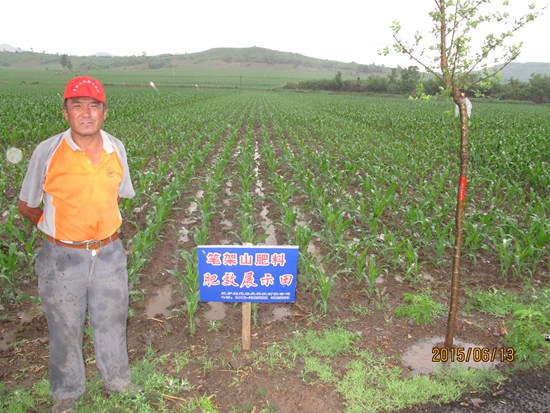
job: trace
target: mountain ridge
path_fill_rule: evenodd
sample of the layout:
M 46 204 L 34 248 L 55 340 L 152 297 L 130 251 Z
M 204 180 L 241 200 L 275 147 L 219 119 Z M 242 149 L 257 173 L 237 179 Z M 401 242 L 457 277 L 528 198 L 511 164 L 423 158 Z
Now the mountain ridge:
M 126 67 L 134 69 L 151 69 L 189 64 L 218 65 L 253 64 L 275 66 L 284 66 L 288 68 L 308 68 L 314 70 L 325 70 L 353 72 L 364 75 L 386 75 L 391 72 L 391 67 L 373 64 L 362 64 L 354 62 L 347 63 L 334 60 L 313 58 L 296 53 L 280 51 L 255 46 L 243 48 L 218 47 L 195 53 L 125 56 L 117 56 L 104 52 L 86 56 L 67 55 L 75 67 L 92 67 L 99 70 L 115 67 L 119 68 Z M 31 51 L 25 51 L 7 44 L 0 44 L 0 66 L 13 67 L 49 66 L 60 64 L 60 54 L 39 53 Z M 538 74 L 550 76 L 550 63 L 540 62 L 512 62 L 501 72 L 503 80 L 516 79 L 522 81 L 528 81 L 532 74 Z

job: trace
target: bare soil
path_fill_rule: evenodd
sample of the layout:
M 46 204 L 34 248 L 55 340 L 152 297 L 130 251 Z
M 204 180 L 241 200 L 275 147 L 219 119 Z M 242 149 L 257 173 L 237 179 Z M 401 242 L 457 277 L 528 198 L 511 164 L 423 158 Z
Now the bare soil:
M 221 412 L 259 411 L 269 406 L 279 412 L 340 412 L 345 410 L 344 402 L 332 386 L 306 383 L 300 375 L 300 360 L 297 369 L 291 371 L 274 368 L 266 371 L 250 368 L 250 361 L 237 350 L 242 338 L 241 305 L 201 303 L 197 316 L 197 330 L 194 336 L 189 335 L 188 322 L 183 310 L 185 306 L 181 287 L 167 269 L 183 265 L 177 252 L 181 245 L 178 241 L 178 228 L 168 229 L 133 289 L 141 293 L 132 295 L 128 334 L 129 353 L 132 361 L 143 356 L 150 345 L 159 356 L 189 350 L 193 361 L 179 374 L 167 364 L 170 375 L 188 380 L 195 389 L 181 396 L 186 399 L 202 395 L 212 396 L 216 406 Z M 402 354 L 415 343 L 424 339 L 444 336 L 447 317 L 440 317 L 431 325 L 418 325 L 406 319 L 393 317 L 393 311 L 400 304 L 404 293 L 429 288 L 442 303 L 448 298 L 449 280 L 448 273 L 435 269 L 423 269 L 430 277 L 422 278 L 416 286 L 389 276 L 378 287 L 383 293 L 384 304 L 382 309 L 376 309 L 376 302 L 368 300 L 364 290 L 358 288 L 351 282 L 340 282 L 331 299 L 329 314 L 313 322 L 315 295 L 304 286 L 298 286 L 296 303 L 283 305 L 259 304 L 257 322 L 252 331 L 252 351 L 266 349 L 271 343 L 292 337 L 295 330 L 313 329 L 321 331 L 338 325 L 362 333 L 361 348 L 378 349 L 388 356 L 389 363 L 413 370 L 402 362 Z M 48 347 L 48 334 L 46 321 L 38 306 L 29 299 L 3 309 L 4 315 L 0 323 L 0 380 L 12 388 L 30 386 L 37 378 L 47 377 Z M 460 317 L 456 339 L 480 346 L 503 347 L 503 319 L 476 313 L 470 317 Z M 494 269 L 470 264 L 464 267 L 463 283 L 470 288 L 488 289 L 492 287 L 516 289 L 519 285 L 503 286 Z M 516 382 L 524 383 L 525 375 L 520 375 L 502 388 L 495 388 L 492 395 L 465 395 L 463 400 L 456 404 L 457 411 L 468 411 L 475 406 L 482 410 L 488 406 L 478 403 L 507 397 L 507 389 L 518 389 Z M 547 370 L 543 375 L 528 375 L 532 386 L 540 385 L 549 395 Z M 37 296 L 36 281 L 22 285 L 24 295 Z M 371 310 L 365 317 L 351 312 L 351 305 L 363 305 Z M 435 405 L 406 410 L 422 412 L 451 411 Z M 217 366 L 211 370 L 204 370 L 201 360 L 205 353 Z M 431 353 L 423 362 L 428 365 L 432 364 Z M 88 368 L 90 375 L 96 370 L 92 363 Z M 222 239 L 225 234 L 213 235 Z M 91 357 L 93 350 L 87 346 Z M 213 328 L 214 321 L 220 322 Z
M 143 357 L 150 346 L 159 357 L 188 351 L 192 360 L 181 372 L 169 363 L 164 364 L 168 375 L 187 380 L 194 389 L 179 396 L 186 401 L 203 395 L 211 396 L 216 408 L 223 412 L 258 412 L 264 409 L 285 413 L 304 412 L 343 412 L 346 408 L 344 401 L 331 385 L 305 382 L 301 374 L 302 360 L 298 360 L 296 369 L 270 368 L 264 371 L 252 367 L 252 362 L 239 348 L 242 338 L 241 305 L 201 303 L 196 318 L 198 331 L 190 337 L 182 289 L 178 281 L 168 270 L 185 268 L 178 251 L 195 248 L 191 234 L 187 233 L 197 222 L 193 200 L 200 190 L 200 171 L 196 179 L 192 180 L 175 207 L 162 235 L 135 285 L 131 286 L 131 310 L 128 325 L 129 354 L 132 361 Z M 380 297 L 369 299 L 364 288 L 359 288 L 351 276 L 341 275 L 330 298 L 328 314 L 320 318 L 315 308 L 316 297 L 311 286 L 298 282 L 295 304 L 261 304 L 252 331 L 252 351 L 263 351 L 273 343 L 294 337 L 293 332 L 309 329 L 318 331 L 339 326 L 362 334 L 358 347 L 379 351 L 386 356 L 389 365 L 401 366 L 406 372 L 413 373 L 413 368 L 403 362 L 402 356 L 412 346 L 420 341 L 445 336 L 446 316 L 441 316 L 429 325 L 418 325 L 410 320 L 393 316 L 395 309 L 402 303 L 403 293 L 417 293 L 430 288 L 434 299 L 447 306 L 449 299 L 451 263 L 439 267 L 425 265 L 417 283 L 412 283 L 399 273 L 385 275 L 377 286 Z M 37 379 L 47 377 L 48 361 L 48 334 L 46 320 L 39 307 L 30 298 L 2 308 L 0 322 L 0 381 L 10 387 L 28 387 Z M 504 346 L 504 319 L 471 311 L 460 315 L 455 339 L 481 347 L 498 348 Z M 514 280 L 504 282 L 499 276 L 498 260 L 487 256 L 475 262 L 464 259 L 462 269 L 460 309 L 466 305 L 465 288 L 485 290 L 492 288 L 520 291 L 522 286 Z M 493 402 L 499 403 L 526 383 L 525 375 L 518 375 L 487 395 L 467 394 L 448 410 L 436 405 L 419 406 L 406 412 L 482 411 Z M 224 188 L 220 208 L 209 228 L 210 244 L 226 244 L 238 242 L 235 232 L 239 221 L 234 215 L 239 203 L 228 180 Z M 278 222 L 278 206 L 268 197 L 259 197 L 261 204 L 257 206 L 257 222 L 265 222 L 261 230 L 281 244 L 285 238 L 278 227 L 270 227 L 266 217 L 272 222 Z M 529 385 L 548 395 L 548 371 L 529 375 Z M 37 297 L 36 279 L 20 285 L 20 294 Z M 135 228 L 125 222 L 122 229 L 122 240 L 130 240 L 135 233 Z M 261 190 L 268 194 L 266 171 L 260 168 L 259 177 L 265 183 Z M 145 211 L 133 217 L 142 228 L 145 224 Z M 296 206 L 307 205 L 308 200 L 298 194 L 294 200 Z M 418 364 L 428 366 L 433 364 L 430 352 Z M 93 347 L 86 342 L 87 358 L 93 360 Z M 318 244 L 315 253 L 323 255 L 328 247 Z M 214 367 L 208 370 L 204 364 L 205 357 L 214 362 Z M 339 375 L 344 372 L 347 359 L 342 356 Z M 93 363 L 87 363 L 90 376 L 96 371 Z M 535 286 L 545 278 L 539 274 L 533 281 Z M 526 411 L 541 411 L 538 406 Z M 175 408 L 180 402 L 173 400 Z

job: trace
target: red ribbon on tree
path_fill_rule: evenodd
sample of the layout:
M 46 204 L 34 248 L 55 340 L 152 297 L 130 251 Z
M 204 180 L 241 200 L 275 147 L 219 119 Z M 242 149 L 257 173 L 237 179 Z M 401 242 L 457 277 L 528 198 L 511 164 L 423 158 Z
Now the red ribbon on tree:
M 459 200 L 460 202 L 464 202 L 466 197 L 466 194 L 467 180 L 465 175 L 461 175 L 460 179 L 459 188 Z

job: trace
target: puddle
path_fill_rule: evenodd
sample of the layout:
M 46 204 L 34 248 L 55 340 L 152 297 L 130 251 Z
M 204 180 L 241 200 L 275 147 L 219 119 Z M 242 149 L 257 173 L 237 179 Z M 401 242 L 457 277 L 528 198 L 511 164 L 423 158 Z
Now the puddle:
M 168 317 L 170 314 L 169 306 L 172 304 L 172 288 L 171 283 L 159 289 L 157 295 L 148 300 L 146 307 L 146 316 L 149 318 L 153 318 L 162 315 Z
M 273 316 L 272 322 L 273 321 L 281 321 L 287 318 L 292 316 L 292 312 L 289 308 L 283 307 L 274 307 L 272 312 Z
M 414 344 L 405 351 L 402 358 L 404 364 L 411 368 L 414 373 L 419 374 L 428 374 L 433 372 L 445 365 L 449 366 L 460 365 L 466 368 L 487 368 L 496 366 L 499 361 L 489 362 L 477 362 L 473 360 L 479 358 L 479 353 L 484 347 L 471 343 L 466 343 L 455 339 L 453 343 L 455 348 L 463 348 L 466 355 L 468 347 L 472 349 L 470 356 L 470 360 L 461 362 L 456 361 L 447 363 L 433 362 L 434 348 L 441 348 L 444 338 L 440 337 L 422 340 Z M 440 355 L 435 353 L 438 357 Z
M 258 175 L 259 173 L 257 167 L 256 170 L 256 181 L 255 194 L 259 197 L 264 197 L 263 184 Z
M 232 188 L 233 184 L 232 181 L 228 180 L 227 182 L 226 180 L 226 187 L 225 191 L 227 195 L 231 195 L 232 193 Z
M 221 222 L 221 223 L 225 230 L 226 229 L 232 229 L 233 227 L 233 223 L 230 221 L 226 219 Z
M 255 165 L 254 171 L 256 179 L 256 184 L 255 193 L 260 197 L 264 196 L 263 187 L 262 180 L 261 182 L 260 175 L 260 163 L 259 161 L 261 157 L 260 152 L 259 154 L 258 142 L 256 142 L 255 147 L 254 159 Z
M 319 250 L 315 244 L 313 239 L 311 239 L 307 247 L 307 253 L 312 256 L 316 257 L 319 260 L 323 259 L 322 258 L 320 254 Z M 304 227 L 308 227 L 309 223 L 299 216 L 298 217 L 295 223 L 299 226 Z
M 24 312 L 18 312 L 18 317 L 21 321 L 23 323 L 29 323 L 35 319 L 36 318 L 44 314 L 41 306 L 39 305 L 33 305 L 30 309 Z
M 308 245 L 307 252 L 311 255 L 321 258 L 318 249 L 313 242 L 310 242 Z
M 33 305 L 28 311 L 22 312 L 18 312 L 17 317 L 18 321 L 14 327 L 7 331 L 3 331 L 0 335 L 0 351 L 7 351 L 13 344 L 17 339 L 17 334 L 24 331 L 24 325 L 32 322 L 35 318 L 40 317 L 43 313 L 42 307 L 39 305 Z
M 267 235 L 267 237 L 264 241 L 265 246 L 266 245 L 278 245 L 277 238 L 276 238 L 274 229 L 272 224 L 272 220 L 266 217 L 269 213 L 268 207 L 264 206 L 261 213 L 260 214 L 263 219 L 263 221 L 262 225 Z
M 182 227 L 178 232 L 178 242 L 181 243 L 187 243 L 189 240 L 189 230 L 186 228 L 188 227 Z
M 13 330 L 5 332 L 0 335 L 0 352 L 7 351 L 11 346 L 15 340 L 18 333 L 23 330 L 21 326 L 18 326 Z
M 432 275 L 422 272 L 420 272 L 419 277 L 422 280 L 427 281 L 425 282 L 431 283 L 435 281 L 434 277 Z
M 225 304 L 226 303 L 220 302 L 209 302 L 208 304 L 210 305 L 210 309 L 206 311 L 204 315 L 206 319 L 212 321 L 216 321 L 225 319 L 227 311 Z
M 190 226 L 196 222 L 196 219 L 192 217 L 188 218 L 187 218 L 181 221 L 183 226 L 182 228 L 184 228 Z M 196 204 L 195 205 L 196 207 Z
M 193 203 L 192 201 L 187 209 L 187 212 L 190 214 L 192 214 L 196 212 L 198 208 L 198 204 L 197 203 L 193 201 Z

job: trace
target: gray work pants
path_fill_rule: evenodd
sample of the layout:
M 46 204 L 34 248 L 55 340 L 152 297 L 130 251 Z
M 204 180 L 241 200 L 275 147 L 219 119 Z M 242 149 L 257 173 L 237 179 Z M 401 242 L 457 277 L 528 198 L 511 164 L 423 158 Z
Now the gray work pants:
M 126 337 L 126 329 L 128 310 L 128 277 L 126 265 L 127 259 L 121 240 L 117 240 L 101 248 L 96 255 L 84 249 L 75 249 L 57 245 L 45 240 L 36 259 L 36 272 L 38 276 L 39 293 L 48 322 L 50 351 L 49 369 L 51 392 L 55 400 L 79 398 L 85 391 L 85 368 L 82 351 L 86 310 L 88 310 L 89 321 L 93 331 L 96 365 L 107 389 L 111 391 L 121 390 L 130 383 L 130 373 Z

